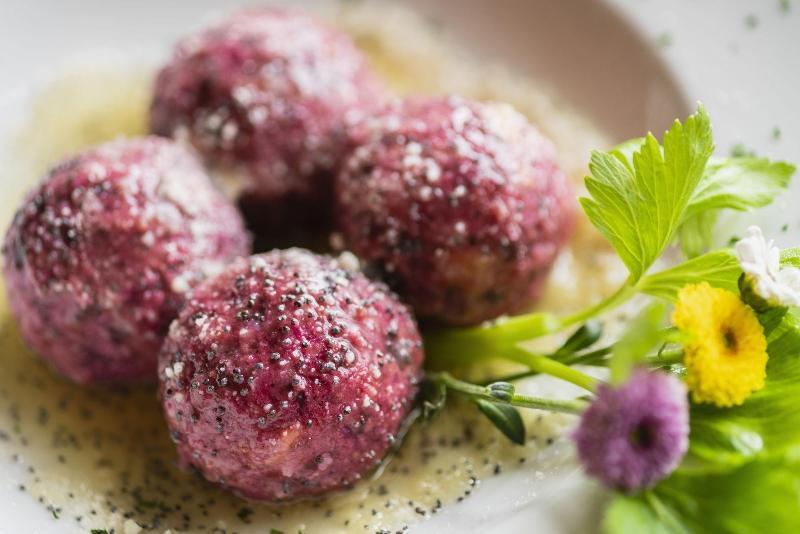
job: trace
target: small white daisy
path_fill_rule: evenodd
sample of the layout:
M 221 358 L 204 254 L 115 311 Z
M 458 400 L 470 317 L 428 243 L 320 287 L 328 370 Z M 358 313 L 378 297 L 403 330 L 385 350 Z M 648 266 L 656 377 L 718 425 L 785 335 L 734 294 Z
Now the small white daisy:
M 740 265 L 745 275 L 745 280 L 751 287 L 755 294 L 771 306 L 800 306 L 800 269 L 793 267 L 780 267 L 780 249 L 774 245 L 772 240 L 766 241 L 760 228 L 756 226 L 750 226 L 747 231 L 747 236 L 736 243 L 735 250 Z

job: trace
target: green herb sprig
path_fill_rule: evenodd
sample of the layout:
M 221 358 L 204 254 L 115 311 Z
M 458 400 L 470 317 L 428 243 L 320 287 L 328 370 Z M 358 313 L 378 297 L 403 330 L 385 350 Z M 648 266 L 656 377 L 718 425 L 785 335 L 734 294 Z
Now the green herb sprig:
M 711 158 L 714 149 L 710 118 L 700 105 L 684 123 L 676 121 L 659 142 L 653 134 L 626 142 L 609 151 L 593 153 L 585 181 L 588 196 L 579 200 L 589 220 L 605 236 L 627 268 L 628 278 L 613 294 L 583 310 L 563 316 L 542 312 L 504 318 L 474 328 L 437 330 L 427 334 L 425 341 L 429 364 L 434 370 L 428 373 L 423 411 L 428 417 L 442 410 L 449 392 L 468 398 L 513 443 L 525 443 L 525 428 L 517 409 L 532 408 L 571 413 L 581 412 L 587 404 L 587 399 L 549 399 L 519 394 L 514 382 L 536 374 L 546 374 L 579 386 L 590 396 L 602 382 L 573 367 L 577 364 L 608 367 L 611 387 L 624 383 L 636 367 L 644 366 L 683 374 L 683 341 L 674 329 L 665 326 L 666 307 L 686 284 L 706 283 L 738 294 L 743 275 L 738 259 L 730 248 L 711 250 L 713 229 L 721 210 L 745 211 L 767 205 L 787 187 L 796 167 L 742 153 L 726 159 Z M 638 494 L 619 494 L 611 501 L 602 527 L 609 533 L 672 532 L 760 532 L 767 524 L 777 532 L 800 532 L 800 514 L 796 514 L 800 491 L 800 310 L 781 308 L 757 312 L 768 342 L 767 383 L 739 406 L 727 408 L 692 403 L 689 451 L 682 464 L 666 479 Z M 597 347 L 602 337 L 602 316 L 640 294 L 654 301 L 632 320 L 616 342 Z M 474 384 L 454 376 L 459 367 L 497 359 L 519 363 L 527 370 Z M 537 353 L 521 343 L 572 328 L 576 329 L 563 345 L 548 353 Z M 671 245 L 678 245 L 686 260 L 651 273 L 654 264 Z M 781 265 L 800 267 L 800 248 L 782 251 Z
M 588 218 L 609 241 L 628 268 L 629 276 L 620 288 L 602 301 L 570 315 L 559 316 L 546 312 L 537 312 L 498 320 L 477 327 L 435 331 L 426 336 L 426 354 L 433 367 L 446 367 L 500 357 L 520 361 L 507 356 L 518 354 L 511 348 L 522 342 L 555 333 L 595 318 L 641 293 L 672 300 L 682 285 L 704 280 L 717 287 L 734 288 L 741 271 L 731 250 L 723 249 L 697 255 L 708 243 L 706 236 L 685 246 L 690 260 L 665 270 L 649 274 L 649 270 L 670 243 L 692 232 L 686 230 L 703 218 L 705 222 L 713 222 L 721 209 L 744 210 L 769 204 L 788 184 L 796 168 L 787 163 L 755 158 L 710 159 L 713 148 L 710 119 L 700 104 L 696 113 L 688 118 L 684 124 L 677 120 L 664 136 L 663 147 L 651 133 L 644 139 L 635 139 L 622 144 L 608 152 L 593 152 L 586 184 L 590 196 L 580 200 Z

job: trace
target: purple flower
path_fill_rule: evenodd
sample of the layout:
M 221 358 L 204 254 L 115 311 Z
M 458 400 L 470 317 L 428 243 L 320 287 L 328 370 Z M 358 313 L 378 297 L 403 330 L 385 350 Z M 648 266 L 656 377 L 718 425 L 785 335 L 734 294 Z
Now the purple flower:
M 596 398 L 583 414 L 574 436 L 579 457 L 587 472 L 612 488 L 630 492 L 651 486 L 672 472 L 680 462 L 688 447 L 689 421 L 686 389 L 682 382 L 673 376 L 662 372 L 651 372 L 637 368 L 626 383 L 618 387 L 602 385 L 598 388 Z

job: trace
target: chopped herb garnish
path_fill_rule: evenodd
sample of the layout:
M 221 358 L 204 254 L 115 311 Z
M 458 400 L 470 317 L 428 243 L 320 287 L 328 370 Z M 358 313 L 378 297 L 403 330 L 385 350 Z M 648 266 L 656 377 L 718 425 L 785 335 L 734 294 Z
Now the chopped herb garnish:
M 663 48 L 669 47 L 673 42 L 673 38 L 672 34 L 668 32 L 661 33 L 656 39 L 656 45 Z
M 748 149 L 743 143 L 737 143 L 732 147 L 730 152 L 730 156 L 735 158 L 738 157 L 753 157 L 757 154 L 752 149 Z
M 237 516 L 242 522 L 249 523 L 251 517 L 254 512 L 253 509 L 247 507 L 243 507 L 237 512 Z
M 141 507 L 146 508 L 153 508 L 157 507 L 158 503 L 158 501 L 150 500 L 139 500 L 138 503 Z

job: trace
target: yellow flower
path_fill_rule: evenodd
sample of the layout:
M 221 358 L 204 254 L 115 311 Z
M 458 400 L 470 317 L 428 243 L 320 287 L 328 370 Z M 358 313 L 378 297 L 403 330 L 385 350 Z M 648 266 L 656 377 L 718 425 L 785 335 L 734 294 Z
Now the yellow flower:
M 687 370 L 686 383 L 695 402 L 712 403 L 722 408 L 742 404 L 751 393 L 763 388 L 766 374 L 767 345 L 763 330 L 753 310 L 741 301 L 736 294 L 726 290 L 712 287 L 707 283 L 685 285 L 680 291 L 672 319 L 673 325 L 690 336 L 684 345 L 684 364 Z

